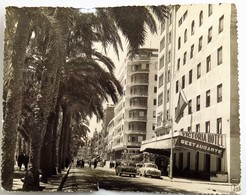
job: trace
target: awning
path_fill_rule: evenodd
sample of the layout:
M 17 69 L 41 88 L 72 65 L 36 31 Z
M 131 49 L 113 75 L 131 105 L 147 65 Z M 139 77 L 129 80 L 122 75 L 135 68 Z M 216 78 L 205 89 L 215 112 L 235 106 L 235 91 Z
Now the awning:
M 140 150 L 141 152 L 145 151 L 146 152 L 158 154 L 166 156 L 170 156 L 171 143 L 171 139 L 169 138 L 170 139 L 160 140 L 159 140 L 143 144 L 141 146 Z M 176 143 L 177 138 L 173 138 L 173 143 Z
M 199 151 L 207 154 L 214 155 L 218 156 L 219 158 L 223 158 L 223 153 L 225 149 L 224 145 L 213 144 L 213 143 L 217 143 L 216 140 L 212 139 L 213 134 L 197 133 L 193 133 L 192 136 L 188 137 L 184 132 L 183 134 L 173 137 L 173 147 L 174 149 L 181 148 L 190 150 Z M 142 152 L 146 152 L 168 156 L 170 156 L 171 142 L 172 139 L 170 137 L 168 138 L 159 140 L 155 140 L 142 143 L 140 150 Z M 221 139 L 221 144 L 223 139 L 224 141 L 225 139 L 225 135 L 217 135 L 217 140 Z

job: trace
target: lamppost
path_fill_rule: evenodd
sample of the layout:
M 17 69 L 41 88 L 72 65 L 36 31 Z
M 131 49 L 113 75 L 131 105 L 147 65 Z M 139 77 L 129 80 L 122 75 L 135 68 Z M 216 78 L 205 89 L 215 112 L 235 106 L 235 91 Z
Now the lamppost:
M 171 116 L 166 114 L 166 117 L 167 119 L 163 121 L 167 123 L 163 126 L 166 128 L 170 128 L 171 134 L 171 142 L 170 151 L 169 166 L 169 176 L 172 180 L 173 174 L 173 120 Z

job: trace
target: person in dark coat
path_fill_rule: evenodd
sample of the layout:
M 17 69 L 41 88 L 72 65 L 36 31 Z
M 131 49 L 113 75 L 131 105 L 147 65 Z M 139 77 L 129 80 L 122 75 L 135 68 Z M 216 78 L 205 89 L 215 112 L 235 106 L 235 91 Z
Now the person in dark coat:
M 23 152 L 21 152 L 18 157 L 17 160 L 18 165 L 19 169 L 20 171 L 23 163 L 24 157 L 24 156 Z
M 26 153 L 23 158 L 23 163 L 25 167 L 25 170 L 27 170 L 29 161 L 29 157 Z
M 94 170 L 97 166 L 97 159 L 95 159 L 94 162 Z

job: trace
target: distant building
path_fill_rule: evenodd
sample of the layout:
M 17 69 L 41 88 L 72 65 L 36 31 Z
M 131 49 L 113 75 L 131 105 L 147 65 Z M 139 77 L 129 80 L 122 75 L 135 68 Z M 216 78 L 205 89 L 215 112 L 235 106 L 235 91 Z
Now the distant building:
M 155 121 L 156 113 L 155 115 L 156 95 L 157 89 L 156 85 L 157 81 L 158 49 L 153 49 L 141 48 L 133 60 L 127 59 L 120 70 L 118 77 L 124 89 L 124 94 L 120 98 L 114 110 L 115 116 L 113 120 L 114 129 L 112 134 L 113 138 L 112 143 L 112 149 L 114 152 L 114 159 L 130 159 L 131 156 L 139 153 L 141 143 L 143 140 L 155 137 L 153 129 Z
M 240 151 L 239 110 L 238 65 L 237 57 L 238 53 L 237 38 L 237 29 L 236 10 L 234 5 L 228 4 L 200 4 L 192 5 L 172 6 L 169 19 L 161 24 L 158 76 L 157 103 L 156 113 L 157 117 L 155 131 L 158 138 L 146 140 L 142 142 L 141 151 L 147 151 L 153 153 L 161 153 L 164 155 L 157 160 L 161 169 L 165 171 L 170 161 L 168 161 L 171 151 L 171 140 L 173 137 L 173 154 L 172 158 L 173 170 L 174 175 L 199 177 L 215 181 L 240 182 Z

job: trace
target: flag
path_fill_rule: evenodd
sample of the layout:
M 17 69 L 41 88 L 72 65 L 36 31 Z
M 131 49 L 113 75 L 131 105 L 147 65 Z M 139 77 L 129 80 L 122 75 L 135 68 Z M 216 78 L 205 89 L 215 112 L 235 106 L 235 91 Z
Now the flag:
M 187 102 L 184 98 L 182 93 L 181 93 L 182 91 L 181 92 L 180 90 L 179 95 L 177 106 L 175 109 L 175 122 L 178 123 L 182 117 L 184 109 L 186 108 L 187 104 Z M 180 89 L 182 90 L 182 88 Z

